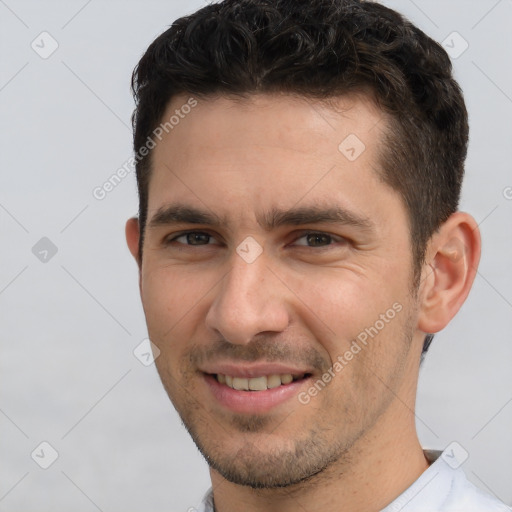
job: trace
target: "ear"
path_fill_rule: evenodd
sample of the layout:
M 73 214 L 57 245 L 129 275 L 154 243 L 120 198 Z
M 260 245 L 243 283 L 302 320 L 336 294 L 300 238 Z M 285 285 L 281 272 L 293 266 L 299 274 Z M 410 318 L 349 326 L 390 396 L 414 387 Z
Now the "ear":
M 131 254 L 135 259 L 138 265 L 140 271 L 141 263 L 139 257 L 139 243 L 140 233 L 139 222 L 136 217 L 132 217 L 126 222 L 125 231 L 126 238 L 127 244 Z
M 425 264 L 423 269 L 419 295 L 420 298 L 418 328 L 425 333 L 435 333 L 443 329 L 456 314 L 468 296 L 476 274 L 481 252 L 481 239 L 477 223 L 472 216 L 463 212 L 455 212 L 447 220 L 432 237 L 427 247 Z

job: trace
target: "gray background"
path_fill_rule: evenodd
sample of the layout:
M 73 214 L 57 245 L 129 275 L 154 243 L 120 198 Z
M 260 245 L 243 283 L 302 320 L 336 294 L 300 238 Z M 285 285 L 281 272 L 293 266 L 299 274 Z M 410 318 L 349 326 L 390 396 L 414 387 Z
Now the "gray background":
M 177 17 L 197 9 L 203 2 L 74 0 L 62 1 L 0 0 L 0 121 L 1 125 L 0 180 L 1 259 L 0 266 L 1 363 L 0 428 L 0 511 L 157 511 L 184 510 L 196 504 L 209 485 L 208 469 L 185 432 L 159 382 L 154 365 L 144 366 L 132 352 L 147 335 L 138 293 L 136 266 L 124 244 L 124 221 L 138 210 L 134 174 L 130 174 L 102 200 L 94 199 L 92 190 L 106 181 L 131 155 L 130 116 L 134 105 L 128 88 L 131 71 L 148 44 Z M 424 447 L 443 448 L 455 440 L 470 454 L 463 467 L 472 481 L 512 505 L 512 385 L 510 332 L 512 327 L 512 246 L 511 239 L 512 199 L 511 150 L 512 143 L 511 0 L 445 1 L 396 0 L 384 2 L 402 12 L 440 43 L 456 30 L 470 46 L 454 60 L 455 72 L 465 92 L 471 123 L 471 139 L 462 207 L 472 213 L 480 224 L 484 245 L 481 267 L 469 299 L 451 325 L 437 336 L 421 372 L 417 411 L 419 435 Z M 58 49 L 45 60 L 31 48 L 32 40 L 47 52 L 52 41 L 38 37 L 45 30 L 58 42 Z M 60 455 L 47 470 L 38 466 L 50 461 L 51 451 L 38 446 L 46 440 Z M 46 241 L 32 249 L 43 236 L 49 238 L 59 251 L 53 256 Z M 458 53 L 463 47 L 463 41 L 453 36 L 448 41 Z

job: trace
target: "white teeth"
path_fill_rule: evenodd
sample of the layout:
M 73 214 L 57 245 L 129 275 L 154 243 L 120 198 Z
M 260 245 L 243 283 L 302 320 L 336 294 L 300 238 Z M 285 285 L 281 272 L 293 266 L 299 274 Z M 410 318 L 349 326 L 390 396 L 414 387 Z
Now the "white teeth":
M 294 379 L 293 374 L 287 374 L 263 376 L 251 378 L 247 378 L 233 377 L 228 375 L 218 374 L 216 376 L 218 382 L 237 390 L 252 391 L 261 391 L 274 388 L 291 383 Z
M 249 380 L 250 379 L 244 378 L 233 377 L 232 384 L 233 389 L 240 390 L 249 390 Z
M 280 376 L 282 384 L 288 384 L 292 382 L 293 380 L 293 376 L 290 374 L 284 374 Z
M 265 376 L 261 376 L 263 377 L 252 378 L 248 380 L 249 388 L 250 390 L 257 391 L 266 390 L 267 388 L 267 377 Z
M 272 375 L 267 378 L 267 385 L 268 389 L 271 389 L 277 387 L 281 385 L 281 379 L 280 375 Z

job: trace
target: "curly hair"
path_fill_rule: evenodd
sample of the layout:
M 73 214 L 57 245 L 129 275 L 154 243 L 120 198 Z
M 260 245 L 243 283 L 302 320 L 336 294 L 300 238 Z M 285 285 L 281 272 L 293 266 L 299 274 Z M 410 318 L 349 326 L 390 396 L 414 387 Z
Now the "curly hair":
M 453 77 L 450 59 L 442 47 L 397 12 L 373 1 L 355 0 L 225 0 L 204 7 L 192 14 L 178 19 L 150 45 L 133 72 L 132 87 L 136 105 L 132 118 L 135 151 L 142 147 L 155 128 L 160 124 L 167 105 L 176 94 L 187 93 L 202 98 L 220 95 L 245 97 L 257 93 L 285 93 L 326 101 L 351 92 L 369 92 L 388 120 L 379 153 L 382 180 L 399 193 L 408 212 L 414 268 L 414 286 L 418 284 L 428 239 L 458 207 L 468 140 L 468 117 L 461 89 Z M 145 156 L 136 155 L 136 172 L 139 196 L 139 219 L 140 227 L 139 258 L 142 259 L 145 223 L 147 219 L 148 185 L 151 173 L 151 152 Z

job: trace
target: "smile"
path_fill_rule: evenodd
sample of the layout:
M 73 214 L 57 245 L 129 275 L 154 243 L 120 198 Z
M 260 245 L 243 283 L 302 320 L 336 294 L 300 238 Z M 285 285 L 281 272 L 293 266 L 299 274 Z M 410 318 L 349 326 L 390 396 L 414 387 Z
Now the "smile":
M 252 368 L 237 369 L 231 364 L 230 367 L 216 372 L 202 372 L 204 381 L 209 391 L 210 396 L 213 400 L 212 406 L 218 406 L 233 413 L 244 414 L 264 414 L 269 413 L 279 406 L 294 407 L 297 403 L 297 395 L 306 388 L 313 374 L 294 369 L 292 373 L 284 367 Z
M 306 374 L 298 375 L 289 374 L 278 374 L 266 375 L 249 378 L 236 377 L 217 373 L 216 378 L 218 382 L 236 390 L 243 391 L 263 391 L 276 388 L 280 386 L 289 384 L 294 381 L 303 379 Z

